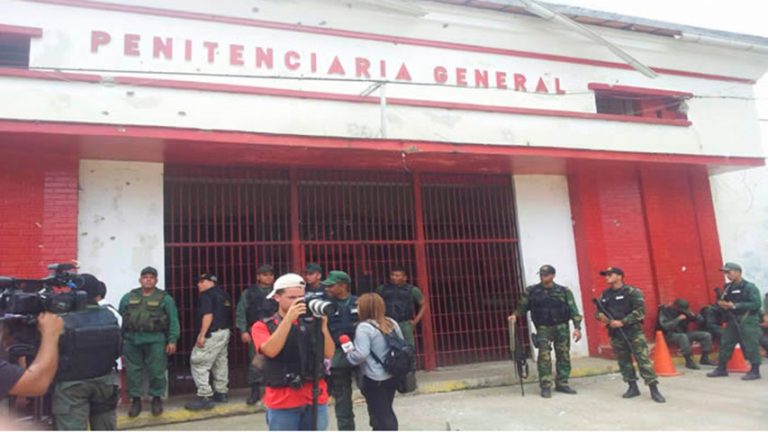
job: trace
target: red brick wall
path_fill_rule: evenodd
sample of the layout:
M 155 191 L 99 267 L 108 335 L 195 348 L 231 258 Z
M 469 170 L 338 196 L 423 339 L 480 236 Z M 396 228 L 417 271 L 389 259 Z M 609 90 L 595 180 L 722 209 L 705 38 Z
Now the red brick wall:
M 593 319 L 594 306 L 587 300 L 598 295 L 604 287 L 603 279 L 597 274 L 601 268 L 611 264 L 622 268 L 626 271 L 625 282 L 641 289 L 645 295 L 647 316 L 644 326 L 647 335 L 652 337 L 656 323 L 658 305 L 682 297 L 688 299 L 695 310 L 713 300 L 711 288 L 723 280 L 717 269 L 721 264 L 720 247 L 706 168 L 664 165 L 620 165 L 613 163 L 590 162 L 573 164 L 569 167 L 569 184 L 581 288 L 585 304 L 590 353 L 597 355 L 609 353 L 607 332 Z
M 74 159 L 44 157 L 0 149 L 0 244 L 0 274 L 21 277 L 40 277 L 45 275 L 47 263 L 74 260 L 77 255 L 77 221 L 78 161 Z

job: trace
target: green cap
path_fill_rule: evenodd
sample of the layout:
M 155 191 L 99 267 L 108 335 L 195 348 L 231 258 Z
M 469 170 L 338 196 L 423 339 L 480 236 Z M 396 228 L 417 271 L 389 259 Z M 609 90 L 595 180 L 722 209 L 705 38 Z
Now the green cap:
M 722 266 L 721 271 L 725 272 L 730 271 L 736 271 L 741 272 L 742 270 L 741 266 L 738 264 L 731 262 L 727 262 Z
M 322 285 L 329 286 L 333 285 L 337 283 L 351 283 L 351 279 L 349 275 L 345 272 L 337 270 L 333 270 L 328 273 L 328 278 L 322 281 Z
M 679 298 L 674 301 L 674 305 L 678 310 L 683 311 L 689 311 L 689 302 L 684 299 L 680 298 Z

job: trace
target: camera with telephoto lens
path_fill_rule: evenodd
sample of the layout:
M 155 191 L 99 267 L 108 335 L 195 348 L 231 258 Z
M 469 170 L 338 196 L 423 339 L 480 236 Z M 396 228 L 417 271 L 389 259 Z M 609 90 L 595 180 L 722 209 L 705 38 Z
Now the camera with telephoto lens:
M 322 293 L 307 293 L 304 297 L 304 301 L 307 306 L 307 311 L 304 317 L 319 317 L 332 315 L 336 311 L 337 307 L 335 303 L 325 300 Z

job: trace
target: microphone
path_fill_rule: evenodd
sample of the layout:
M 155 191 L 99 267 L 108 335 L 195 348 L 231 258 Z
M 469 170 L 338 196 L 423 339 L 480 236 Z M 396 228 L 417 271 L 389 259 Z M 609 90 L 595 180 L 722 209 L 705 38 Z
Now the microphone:
M 341 347 L 343 351 L 345 354 L 350 352 L 354 350 L 355 348 L 353 343 L 347 335 L 344 334 L 339 337 L 339 342 L 341 343 Z

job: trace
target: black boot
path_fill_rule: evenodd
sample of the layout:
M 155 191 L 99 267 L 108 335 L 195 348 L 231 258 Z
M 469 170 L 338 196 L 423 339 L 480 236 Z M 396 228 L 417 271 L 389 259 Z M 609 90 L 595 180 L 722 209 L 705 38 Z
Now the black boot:
M 685 355 L 685 367 L 689 369 L 698 370 L 701 368 L 696 364 L 691 355 L 687 355 L 686 357 Z
M 577 394 L 577 392 L 573 389 L 567 385 L 558 385 L 555 387 L 555 391 L 557 392 L 569 394 Z
M 745 375 L 740 379 L 747 381 L 750 380 L 756 380 L 761 378 L 759 368 L 760 364 L 752 364 L 751 366 L 751 370 Z
M 714 370 L 706 375 L 708 377 L 727 377 L 728 373 L 724 364 L 719 364 Z
M 651 396 L 651 397 L 655 402 L 660 403 L 665 403 L 666 401 L 659 391 L 658 388 L 657 384 L 651 384 L 649 385 Z
M 551 388 L 549 387 L 544 387 L 542 388 L 541 389 L 541 397 L 544 398 L 551 398 Z
M 130 418 L 136 417 L 141 413 L 142 409 L 142 402 L 140 397 L 134 397 L 132 400 L 131 408 L 129 410 L 128 414 Z
M 715 364 L 709 359 L 709 353 L 707 352 L 702 352 L 701 356 L 700 361 L 699 363 L 702 365 L 706 365 L 711 366 Z
M 254 405 L 258 403 L 261 397 L 260 388 L 261 387 L 257 384 L 252 384 L 251 387 L 251 392 L 246 402 L 248 406 L 249 405 Z
M 627 384 L 629 385 L 628 390 L 621 396 L 624 398 L 629 398 L 636 397 L 640 395 L 639 389 L 636 381 L 631 381 Z
M 221 393 L 215 392 L 212 398 L 213 402 L 220 403 L 227 403 L 228 401 L 228 394 L 226 393 Z
M 209 410 L 214 408 L 214 404 L 209 397 L 202 397 L 198 396 L 197 400 L 185 404 L 185 409 L 192 411 Z
M 151 405 L 151 411 L 153 416 L 158 416 L 162 414 L 163 412 L 163 406 L 162 399 L 156 396 L 152 398 Z

